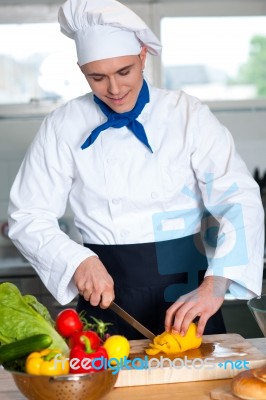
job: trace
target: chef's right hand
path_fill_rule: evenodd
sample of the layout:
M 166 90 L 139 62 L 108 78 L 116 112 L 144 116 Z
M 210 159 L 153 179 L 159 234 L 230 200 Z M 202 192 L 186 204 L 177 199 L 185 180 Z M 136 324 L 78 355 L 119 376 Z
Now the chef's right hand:
M 101 308 L 108 308 L 114 299 L 114 283 L 112 278 L 109 274 L 104 266 L 97 256 L 91 256 L 86 259 L 79 265 L 74 274 L 73 278 L 79 293 L 83 296 L 85 300 L 90 302 L 91 305 L 95 306 L 100 305 Z

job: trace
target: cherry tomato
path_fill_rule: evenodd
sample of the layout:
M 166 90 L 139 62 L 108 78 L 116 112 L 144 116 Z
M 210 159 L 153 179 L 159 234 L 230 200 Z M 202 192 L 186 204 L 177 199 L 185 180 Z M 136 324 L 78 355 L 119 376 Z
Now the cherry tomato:
M 74 334 L 76 332 L 81 332 L 83 328 L 83 324 L 76 310 L 71 308 L 68 308 L 63 310 L 57 315 L 56 320 L 56 328 L 59 334 L 64 337 L 67 338 Z
M 85 348 L 85 344 L 83 338 L 85 336 L 89 339 L 91 348 L 96 351 L 100 346 L 101 344 L 101 340 L 97 333 L 91 330 L 87 331 L 75 332 L 74 334 L 69 337 L 68 343 L 70 348 L 72 348 L 76 345 L 82 346 L 82 348 Z

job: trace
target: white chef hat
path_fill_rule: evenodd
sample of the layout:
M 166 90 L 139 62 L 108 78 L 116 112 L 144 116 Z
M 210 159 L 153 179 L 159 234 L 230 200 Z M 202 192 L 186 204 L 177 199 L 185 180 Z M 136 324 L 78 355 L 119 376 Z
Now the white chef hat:
M 161 43 L 147 25 L 131 10 L 116 0 L 67 0 L 59 9 L 58 18 L 62 33 L 75 40 L 78 62 L 80 66 L 93 61 L 109 58 L 130 55 L 137 55 L 140 53 L 142 46 L 147 47 L 148 52 L 153 55 L 160 55 L 161 51 Z

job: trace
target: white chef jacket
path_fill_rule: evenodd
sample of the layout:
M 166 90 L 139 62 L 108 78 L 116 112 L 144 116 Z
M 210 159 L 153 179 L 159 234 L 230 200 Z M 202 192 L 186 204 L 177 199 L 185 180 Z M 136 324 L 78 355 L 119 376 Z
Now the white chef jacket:
M 209 264 L 206 275 L 220 275 L 233 280 L 229 290 L 235 297 L 247 299 L 261 293 L 264 243 L 264 215 L 258 186 L 237 153 L 230 133 L 199 100 L 180 91 L 170 91 L 149 86 L 150 100 L 137 120 L 144 126 L 153 153 L 141 143 L 127 127 L 104 130 L 89 148 L 82 150 L 81 146 L 92 130 L 104 122 L 106 118 L 94 101 L 92 92 L 70 101 L 57 109 L 46 117 L 26 155 L 11 190 L 9 210 L 9 235 L 22 254 L 28 259 L 52 294 L 62 305 L 70 302 L 78 293 L 73 281 L 73 275 L 79 264 L 94 252 L 72 240 L 59 228 L 58 219 L 63 216 L 68 199 L 74 214 L 74 222 L 85 243 L 102 244 L 124 244 L 153 242 L 178 238 L 199 232 L 201 219 L 204 208 L 213 213 L 220 226 L 219 236 L 220 242 L 216 249 L 210 247 Z

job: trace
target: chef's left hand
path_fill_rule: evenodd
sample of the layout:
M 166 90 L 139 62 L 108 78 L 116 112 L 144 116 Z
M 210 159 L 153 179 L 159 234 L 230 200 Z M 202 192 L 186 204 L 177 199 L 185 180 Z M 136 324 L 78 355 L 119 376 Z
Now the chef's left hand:
M 207 276 L 203 281 L 199 287 L 193 291 L 180 297 L 166 312 L 165 325 L 165 330 L 169 331 L 173 331 L 182 335 L 185 334 L 191 322 L 198 316 L 199 320 L 197 324 L 197 335 L 202 336 L 205 327 L 208 320 L 221 306 L 224 300 L 224 296 L 231 282 L 231 281 L 226 278 L 215 276 Z

